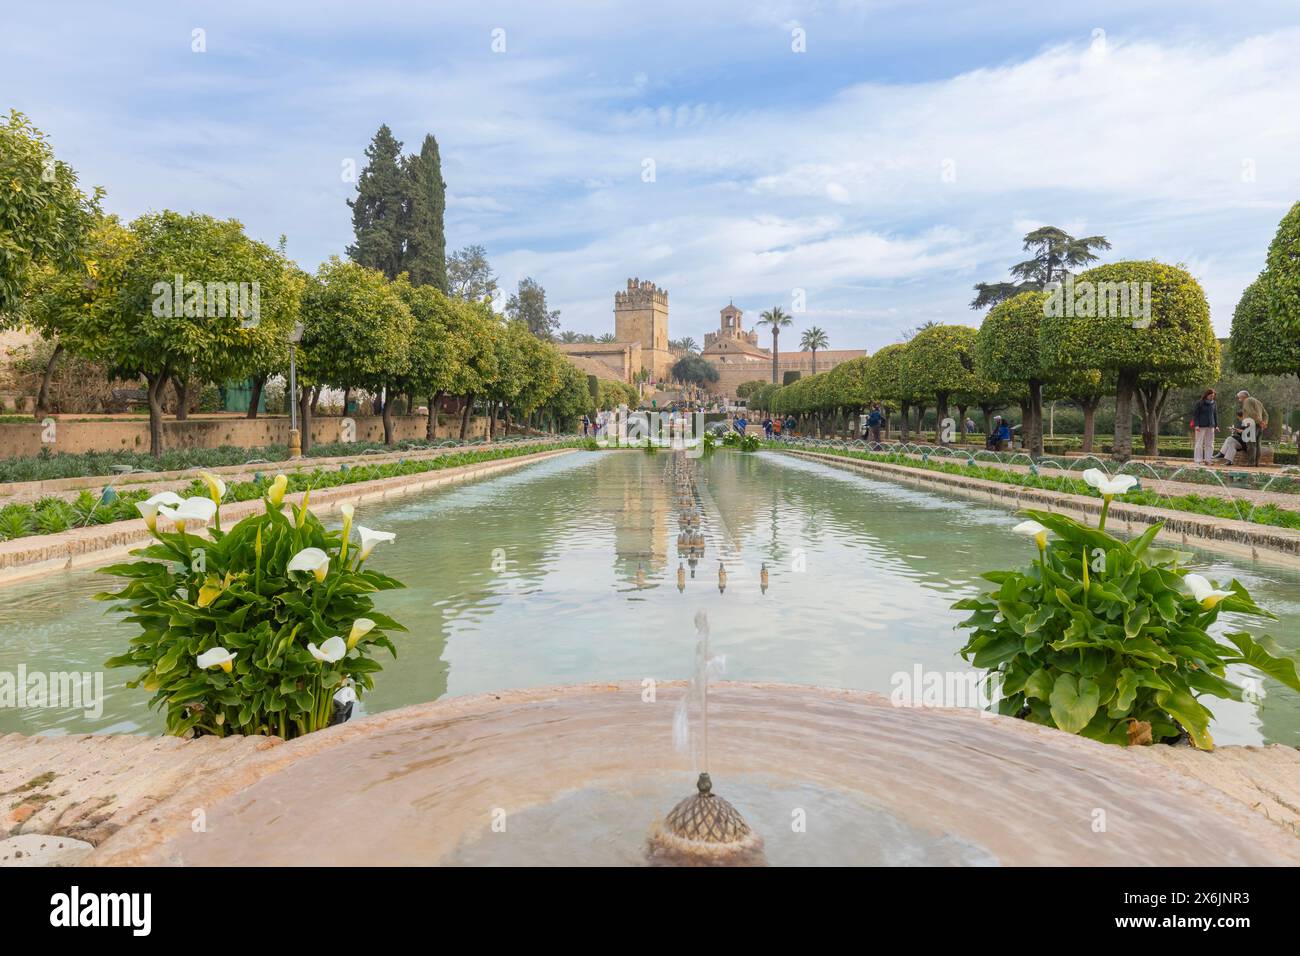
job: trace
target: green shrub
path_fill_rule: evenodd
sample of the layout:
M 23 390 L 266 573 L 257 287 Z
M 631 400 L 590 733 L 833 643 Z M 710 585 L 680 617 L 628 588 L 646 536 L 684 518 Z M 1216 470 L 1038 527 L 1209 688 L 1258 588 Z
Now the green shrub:
M 287 739 L 329 726 L 334 696 L 342 687 L 353 687 L 358 697 L 373 687 L 373 675 L 382 667 L 371 655 L 380 646 L 395 656 L 396 650 L 386 632 L 405 630 L 399 623 L 373 609 L 372 593 L 404 586 L 397 581 L 365 566 L 373 534 L 358 528 L 363 544 L 350 543 L 351 515 L 346 513 L 342 531 L 327 531 L 306 504 L 285 514 L 280 503 L 289 481 L 269 485 L 264 513 L 246 517 L 225 532 L 214 530 L 209 538 L 193 533 L 192 522 L 172 533 L 154 530 L 155 544 L 132 552 L 139 560 L 101 568 L 99 572 L 128 579 L 122 590 L 95 595 L 141 628 L 127 653 L 105 662 L 108 667 L 137 667 L 142 673 L 127 685 L 154 691 L 150 705 L 165 710 L 169 735 L 273 734 Z
M 960 626 L 974 631 L 960 653 L 977 668 L 989 669 L 988 679 L 999 690 L 998 712 L 1110 743 L 1123 744 L 1167 740 L 1185 731 L 1196 748 L 1213 748 L 1208 726 L 1213 715 L 1200 698 L 1242 699 L 1241 689 L 1226 678 L 1227 665 L 1246 664 L 1300 691 L 1295 664 L 1290 658 L 1274 656 L 1269 638 L 1258 642 L 1243 630 L 1226 634 L 1232 646 L 1221 645 L 1208 631 L 1223 610 L 1270 619 L 1236 579 L 1222 592 L 1181 566 L 1186 554 L 1150 547 L 1161 526 L 1156 524 L 1128 543 L 1063 515 L 1027 510 L 1031 519 L 1015 529 L 1037 538 L 1040 559 L 1022 570 L 990 572 L 982 576 L 997 586 L 990 592 L 957 602 L 952 607 L 973 612 Z

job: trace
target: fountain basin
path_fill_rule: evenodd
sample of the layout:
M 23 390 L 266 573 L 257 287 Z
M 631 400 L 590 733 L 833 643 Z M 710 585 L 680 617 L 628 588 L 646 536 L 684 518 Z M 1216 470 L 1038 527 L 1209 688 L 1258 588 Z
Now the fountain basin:
M 651 827 L 693 786 L 695 771 L 671 746 L 673 712 L 685 685 L 659 683 L 650 702 L 640 681 L 515 691 L 446 699 L 371 716 L 266 750 L 229 769 L 193 782 L 107 839 L 88 860 L 101 865 L 407 865 L 485 863 L 640 864 Z M 881 695 L 789 685 L 718 682 L 710 687 L 711 773 L 715 789 L 734 803 L 765 842 L 767 863 L 912 863 L 1030 865 L 1272 865 L 1300 863 L 1300 843 L 1292 833 L 1205 780 L 1176 770 L 1149 748 L 1116 748 L 1020 721 L 959 709 L 898 708 Z M 1248 748 L 1257 754 L 1300 762 L 1293 748 Z M 1215 756 L 1186 751 L 1186 760 L 1213 761 Z M 203 809 L 204 828 L 195 833 L 195 808 Z

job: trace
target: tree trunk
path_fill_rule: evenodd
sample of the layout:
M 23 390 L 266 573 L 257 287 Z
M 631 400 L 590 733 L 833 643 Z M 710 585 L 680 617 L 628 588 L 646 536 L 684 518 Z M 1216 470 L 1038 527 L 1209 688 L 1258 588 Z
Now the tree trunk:
M 1164 408 L 1170 393 L 1170 388 L 1140 388 L 1136 391 L 1142 423 L 1142 432 L 1145 455 L 1154 456 L 1158 454 L 1159 431 Z
M 944 420 L 948 418 L 948 394 L 945 392 L 939 392 L 936 397 L 936 444 L 943 445 L 949 444 L 944 439 L 943 433 L 944 427 Z
M 163 416 L 162 397 L 170 376 L 166 369 L 157 375 L 145 375 L 148 385 L 147 392 L 150 420 L 150 453 L 154 458 L 161 457 L 163 450 Z
M 174 380 L 174 391 L 177 401 L 177 408 L 175 416 L 177 421 L 184 421 L 188 419 L 189 393 L 189 381 L 178 378 Z
M 463 443 L 467 438 L 469 423 L 474 396 L 472 392 L 465 395 L 465 405 L 462 414 L 460 433 L 459 438 Z
M 56 344 L 49 360 L 46 364 L 36 402 L 35 417 L 40 420 L 48 410 L 50 387 L 55 366 L 64 349 L 62 342 Z
M 812 358 L 812 365 L 811 370 L 813 375 L 817 375 L 817 359 L 816 355 L 817 351 L 815 348 L 811 350 Z
M 503 424 L 503 437 L 509 437 L 510 431 L 510 407 L 508 403 L 503 403 L 502 406 L 503 412 L 503 416 L 502 420 Z
M 315 404 L 312 394 L 313 389 L 305 385 L 300 388 L 300 394 L 297 399 L 299 403 L 299 417 L 300 445 L 302 454 L 306 455 L 311 446 L 311 422 L 312 414 Z
M 252 383 L 249 407 L 246 413 L 246 418 L 251 419 L 256 419 L 264 388 L 267 377 L 266 375 L 252 376 Z
M 1079 405 L 1083 413 L 1083 425 L 1082 450 L 1085 454 L 1093 452 L 1095 432 L 1095 416 L 1100 400 L 1083 400 L 1075 398 L 1075 403 Z
M 1137 371 L 1128 369 L 1119 372 L 1116 390 L 1116 413 L 1112 454 L 1114 461 L 1125 462 L 1132 457 L 1132 401 L 1137 378 Z
M 391 389 L 387 389 L 385 395 L 385 400 L 383 406 L 382 416 L 384 432 L 384 443 L 391 446 L 394 442 L 395 435 L 393 417 L 393 399 Z
M 900 404 L 900 441 L 906 443 L 908 440 L 909 435 L 908 431 L 909 427 L 910 403 L 903 400 Z
M 353 391 L 350 386 L 345 389 L 343 399 L 343 415 L 346 416 L 349 414 L 349 407 L 351 402 Z
M 325 389 L 323 385 L 313 387 L 310 409 L 313 415 L 317 413 L 319 405 Z
M 434 441 L 436 437 L 437 411 L 437 400 L 432 395 L 428 399 L 428 406 L 426 430 L 426 441 Z
M 1024 425 L 1028 431 L 1023 444 L 1031 457 L 1042 457 L 1044 453 L 1043 436 L 1042 382 L 1031 378 L 1028 383 L 1029 395 L 1029 408 L 1032 420 Z

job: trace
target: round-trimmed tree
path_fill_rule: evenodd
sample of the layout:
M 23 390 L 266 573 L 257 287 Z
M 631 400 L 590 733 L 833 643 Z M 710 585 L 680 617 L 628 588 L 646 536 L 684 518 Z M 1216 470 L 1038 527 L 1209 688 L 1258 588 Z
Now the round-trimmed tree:
M 1269 317 L 1293 339 L 1300 335 L 1300 202 L 1296 202 L 1283 218 L 1268 251 L 1266 275 L 1266 285 Z
M 1245 289 L 1235 309 L 1231 329 L 1231 365 L 1236 371 L 1264 375 L 1300 375 L 1300 334 L 1286 330 L 1283 323 L 1270 312 L 1266 273 L 1261 275 Z
M 1048 295 L 1042 292 L 1026 291 L 999 303 L 985 317 L 975 340 L 974 354 L 979 375 L 988 382 L 1004 386 L 1020 386 L 1011 390 L 1025 393 L 1022 409 L 1025 445 L 1032 455 L 1042 456 L 1043 450 L 1042 408 L 1043 389 L 1050 376 L 1040 359 L 1039 332 Z
M 977 392 L 979 383 L 974 371 L 975 364 L 973 354 L 977 331 L 969 326 L 936 324 L 920 331 L 908 342 L 902 355 L 900 378 L 904 393 L 913 398 L 935 400 L 940 438 L 942 438 L 942 422 L 948 415 L 949 398 L 956 392 Z
M 1049 304 L 1040 327 L 1040 349 L 1045 366 L 1074 371 L 1090 369 L 1114 373 L 1116 381 L 1116 412 L 1113 455 L 1120 462 L 1132 456 L 1132 419 L 1135 396 L 1142 387 L 1144 409 L 1159 412 L 1171 386 L 1182 383 L 1190 375 L 1206 374 L 1218 364 L 1218 348 L 1209 317 L 1209 307 L 1200 284 L 1184 269 L 1154 261 L 1124 261 L 1090 269 L 1078 277 L 1071 293 Z

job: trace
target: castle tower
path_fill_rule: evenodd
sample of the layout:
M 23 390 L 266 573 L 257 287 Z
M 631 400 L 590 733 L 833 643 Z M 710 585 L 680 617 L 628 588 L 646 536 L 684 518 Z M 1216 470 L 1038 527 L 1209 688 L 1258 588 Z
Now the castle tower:
M 641 347 L 641 367 L 650 372 L 657 381 L 665 379 L 673 360 L 668 347 L 668 293 L 648 280 L 628 279 L 626 291 L 615 292 L 615 340 L 621 343 L 638 343 Z

